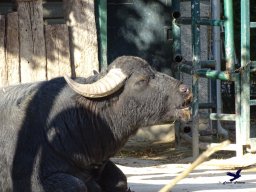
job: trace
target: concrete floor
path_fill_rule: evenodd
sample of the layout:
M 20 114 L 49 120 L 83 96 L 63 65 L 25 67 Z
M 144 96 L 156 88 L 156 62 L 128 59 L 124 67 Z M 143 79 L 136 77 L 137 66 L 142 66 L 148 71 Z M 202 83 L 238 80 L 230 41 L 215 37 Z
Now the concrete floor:
M 196 168 L 188 177 L 180 181 L 172 190 L 172 192 L 228 192 L 232 190 L 232 192 L 256 192 L 256 169 L 250 171 L 246 168 L 242 168 L 241 177 L 236 180 L 238 182 L 228 183 L 231 177 L 226 174 L 228 171 L 234 173 L 238 170 L 237 166 L 240 163 L 245 161 L 241 159 L 235 160 L 226 160 L 221 162 L 212 160 L 205 163 Z M 114 158 L 113 161 L 116 162 L 121 169 L 126 175 L 128 179 L 129 186 L 132 191 L 139 192 L 156 192 L 158 191 L 171 180 L 184 170 L 188 168 L 191 164 L 168 164 L 152 160 L 145 160 L 127 157 L 125 158 Z M 256 161 L 256 157 L 254 156 L 249 159 Z M 234 166 L 227 166 L 232 164 L 237 164 Z M 221 166 L 217 165 L 221 164 Z

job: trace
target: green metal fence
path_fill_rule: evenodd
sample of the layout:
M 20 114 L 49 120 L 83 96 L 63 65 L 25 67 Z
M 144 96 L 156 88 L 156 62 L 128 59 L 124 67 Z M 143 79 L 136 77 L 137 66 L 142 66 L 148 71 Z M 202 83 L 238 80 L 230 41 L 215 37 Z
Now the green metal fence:
M 199 136 L 198 131 L 199 113 L 199 91 L 198 82 L 199 78 L 207 78 L 225 81 L 233 81 L 235 85 L 235 114 L 213 113 L 210 114 L 210 120 L 235 121 L 236 129 L 236 143 L 232 144 L 223 150 L 231 150 L 236 151 L 237 156 L 243 156 L 245 145 L 250 151 L 255 150 L 255 138 L 251 137 L 250 118 L 250 105 L 254 105 L 256 104 L 255 100 L 250 100 L 250 72 L 255 62 L 250 60 L 250 27 L 256 27 L 256 22 L 250 22 L 250 0 L 241 0 L 241 59 L 239 68 L 235 68 L 235 56 L 233 12 L 233 0 L 224 0 L 224 20 L 208 20 L 200 18 L 200 0 L 191 0 L 191 20 L 181 18 L 175 23 L 178 25 L 187 24 L 191 24 L 192 38 L 192 51 L 193 55 L 192 60 L 192 65 L 180 64 L 179 69 L 182 72 L 187 73 L 192 75 L 192 89 L 194 96 L 192 104 L 192 111 L 193 123 L 192 132 L 193 156 L 197 157 L 199 153 Z M 200 25 L 223 26 L 225 31 L 225 40 L 224 40 L 226 64 L 226 69 L 222 71 L 214 69 L 203 68 L 202 63 L 205 65 L 213 61 L 201 61 L 200 56 Z M 174 3 L 179 3 L 178 1 L 174 1 Z

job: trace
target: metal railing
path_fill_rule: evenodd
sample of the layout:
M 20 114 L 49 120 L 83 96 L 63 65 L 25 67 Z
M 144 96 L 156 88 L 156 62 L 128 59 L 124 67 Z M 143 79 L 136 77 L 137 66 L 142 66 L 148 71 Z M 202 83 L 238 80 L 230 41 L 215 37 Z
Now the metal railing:
M 250 72 L 255 62 L 250 62 L 250 27 L 256 27 L 256 22 L 250 22 L 250 0 L 241 0 L 241 63 L 240 68 L 235 69 L 235 50 L 233 25 L 234 27 L 233 18 L 233 0 L 224 0 L 224 20 L 204 19 L 200 19 L 200 0 L 191 0 L 191 18 L 174 18 L 172 26 L 173 28 L 173 38 L 175 45 L 173 49 L 174 55 L 177 55 L 182 58 L 179 41 L 180 41 L 180 30 L 178 30 L 180 25 L 191 25 L 192 37 L 192 64 L 183 64 L 182 61 L 179 65 L 179 71 L 192 75 L 192 90 L 193 94 L 192 111 L 192 135 L 193 157 L 196 158 L 199 154 L 199 147 L 201 146 L 199 142 L 199 133 L 198 129 L 199 125 L 199 88 L 198 84 L 199 78 L 206 78 L 225 81 L 233 81 L 235 88 L 235 114 L 225 114 L 217 110 L 217 113 L 211 113 L 209 117 L 211 120 L 226 121 L 224 120 L 235 121 L 236 129 L 236 143 L 231 145 L 223 150 L 235 150 L 237 156 L 242 156 L 244 152 L 244 146 L 249 146 L 254 149 L 253 143 L 255 143 L 255 138 L 250 138 L 250 105 L 256 105 L 256 100 L 250 100 Z M 220 26 L 224 27 L 225 40 L 224 41 L 225 51 L 226 67 L 225 71 L 221 71 L 219 66 L 216 67 L 216 62 L 210 61 L 201 61 L 200 38 L 200 25 Z M 180 7 L 179 0 L 173 1 L 177 16 L 178 8 Z M 203 68 L 206 66 L 215 64 L 215 67 L 211 68 Z M 174 57 L 174 61 L 178 61 Z

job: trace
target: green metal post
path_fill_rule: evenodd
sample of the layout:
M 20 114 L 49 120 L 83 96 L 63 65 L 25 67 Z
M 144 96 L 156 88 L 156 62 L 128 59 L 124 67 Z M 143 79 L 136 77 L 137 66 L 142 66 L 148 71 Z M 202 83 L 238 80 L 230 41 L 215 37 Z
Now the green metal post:
M 98 0 L 98 9 L 99 27 L 99 54 L 100 70 L 108 68 L 107 67 L 107 1 L 105 0 Z
M 241 86 L 240 74 L 239 73 L 236 77 L 235 84 L 235 102 L 236 104 L 235 109 L 236 119 L 235 117 L 236 123 L 236 146 L 237 144 L 236 151 L 236 155 L 237 157 L 241 157 L 243 154 L 243 146 L 241 138 L 242 131 L 241 116 L 241 98 L 240 94 Z
M 235 49 L 234 42 L 234 34 L 233 10 L 233 0 L 224 0 L 224 14 L 225 20 L 224 24 L 225 30 L 225 45 L 226 63 L 226 70 L 231 71 L 235 70 L 234 69 L 235 57 L 235 52 L 234 47 Z
M 197 24 L 197 21 L 200 20 L 200 0 L 192 0 L 191 3 L 191 10 L 192 22 L 191 26 L 192 36 L 192 52 L 193 56 L 192 61 L 194 70 L 197 70 L 201 68 L 200 63 L 200 25 Z M 192 131 L 192 135 L 193 141 L 192 139 L 193 153 L 193 158 L 197 158 L 199 154 L 199 133 L 198 129 L 199 125 L 199 119 L 198 115 L 199 111 L 199 88 L 198 90 L 199 84 L 199 78 L 197 75 L 193 75 L 192 82 L 193 97 L 192 108 L 192 118 L 193 122 Z
M 242 125 L 243 129 L 241 132 L 241 136 L 242 144 L 246 145 L 249 141 L 250 131 L 250 66 L 248 65 L 250 61 L 250 7 L 250 1 L 248 0 L 241 0 L 241 67 L 244 67 L 244 69 L 241 73 L 241 127 Z

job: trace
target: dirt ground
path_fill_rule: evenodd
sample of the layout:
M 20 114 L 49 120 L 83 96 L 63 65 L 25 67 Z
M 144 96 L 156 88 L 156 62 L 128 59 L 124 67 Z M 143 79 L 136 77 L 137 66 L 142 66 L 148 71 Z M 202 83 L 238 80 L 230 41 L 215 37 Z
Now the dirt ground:
M 134 192 L 158 192 L 160 189 L 183 171 L 189 167 L 192 162 L 191 154 L 192 155 L 191 147 L 188 143 L 177 148 L 174 143 L 148 143 L 142 140 L 141 145 L 136 144 L 136 146 L 129 142 L 126 146 L 113 160 L 122 170 L 127 175 L 129 186 Z M 234 158 L 235 154 L 234 152 L 221 151 L 212 156 L 209 160 L 198 167 L 186 178 L 181 181 L 173 188 L 173 192 L 218 192 L 231 191 L 240 192 L 244 191 L 247 192 L 256 192 L 256 155 L 250 154 L 246 155 L 242 158 Z M 242 169 L 241 173 L 241 177 L 231 183 L 232 182 L 228 181 L 233 177 L 227 176 L 227 172 L 235 173 L 240 168 Z

